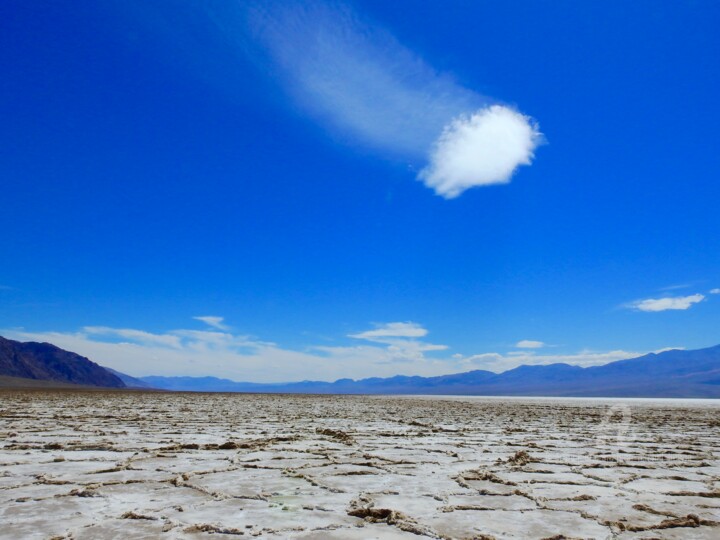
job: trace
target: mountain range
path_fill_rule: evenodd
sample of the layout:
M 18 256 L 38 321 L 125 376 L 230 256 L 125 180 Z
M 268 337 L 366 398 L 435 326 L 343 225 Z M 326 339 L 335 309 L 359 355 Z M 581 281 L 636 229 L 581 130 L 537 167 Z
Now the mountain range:
M 47 343 L 19 342 L 0 337 L 0 386 L 25 386 L 52 385 L 65 386 L 69 384 L 101 387 L 139 389 L 160 389 L 170 391 L 282 393 L 329 394 L 423 394 L 446 395 L 620 397 L 720 398 L 720 345 L 698 350 L 671 350 L 598 366 L 582 367 L 559 363 L 547 365 L 524 365 L 501 373 L 479 370 L 433 377 L 407 376 L 400 375 L 388 378 L 342 379 L 333 382 L 309 381 L 282 383 L 262 383 L 240 382 L 212 377 L 167 377 L 157 376 L 133 377 L 109 368 L 105 368 L 86 358 Z
M 140 379 L 153 387 L 177 391 L 293 393 L 334 394 L 424 394 L 447 395 L 611 397 L 667 397 L 720 398 L 720 345 L 714 347 L 692 351 L 674 350 L 648 354 L 637 358 L 618 361 L 599 366 L 582 367 L 559 363 L 547 365 L 524 365 L 501 373 L 479 370 L 433 377 L 399 376 L 387 378 L 341 379 L 334 382 L 306 381 L 290 383 L 262 384 L 207 377 L 144 377 Z

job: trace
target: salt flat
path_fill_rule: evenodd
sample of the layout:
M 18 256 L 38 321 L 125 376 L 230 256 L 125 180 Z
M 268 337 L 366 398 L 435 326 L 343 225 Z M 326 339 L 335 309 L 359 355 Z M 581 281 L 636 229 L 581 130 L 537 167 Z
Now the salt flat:
M 720 402 L 680 401 L 321 396 L 45 391 L 0 392 L 0 538 L 122 539 L 126 538 L 201 538 L 220 533 L 247 537 L 321 539 L 494 538 L 720 539 Z

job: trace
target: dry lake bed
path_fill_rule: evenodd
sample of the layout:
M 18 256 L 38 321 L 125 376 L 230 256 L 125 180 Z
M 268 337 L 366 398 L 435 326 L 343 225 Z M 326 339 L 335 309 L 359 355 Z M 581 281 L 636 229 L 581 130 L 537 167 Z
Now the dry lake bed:
M 90 539 L 243 537 L 322 539 L 503 539 L 720 539 L 720 402 L 698 401 L 322 396 L 45 391 L 4 391 L 0 393 L 0 537 Z

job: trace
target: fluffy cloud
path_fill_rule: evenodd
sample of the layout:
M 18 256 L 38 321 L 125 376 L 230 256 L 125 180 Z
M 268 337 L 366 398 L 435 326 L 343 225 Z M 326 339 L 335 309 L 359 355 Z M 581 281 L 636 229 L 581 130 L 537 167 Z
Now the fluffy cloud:
M 436 142 L 430 156 L 430 164 L 420 172 L 419 178 L 439 195 L 449 199 L 456 197 L 471 187 L 507 183 L 519 165 L 529 165 L 534 155 L 534 151 L 541 139 L 537 125 L 528 117 L 505 106 L 494 105 L 479 110 L 471 115 L 458 118 L 450 123 Z
M 711 290 L 710 289 L 710 294 L 720 294 L 720 288 L 715 288 Z
M 705 296 L 701 294 L 688 295 L 690 296 L 678 297 L 652 298 L 635 301 L 627 305 L 629 308 L 646 312 L 659 312 L 669 310 L 685 310 L 705 299 Z
M 523 349 L 535 349 L 544 347 L 545 343 L 541 341 L 527 340 L 521 340 L 515 344 L 515 347 Z
M 195 316 L 194 319 L 201 321 L 212 327 L 216 328 L 220 330 L 228 330 L 228 328 L 223 322 L 225 317 L 213 316 Z
M 254 35 L 275 67 L 278 78 L 302 109 L 344 139 L 372 147 L 387 155 L 406 159 L 415 165 L 428 161 L 417 178 L 444 198 L 454 198 L 471 187 L 507 183 L 518 166 L 530 164 L 536 147 L 542 138 L 535 121 L 515 110 L 457 84 L 451 77 L 439 73 L 387 32 L 365 22 L 347 7 L 310 2 L 257 4 L 250 10 L 249 21 Z

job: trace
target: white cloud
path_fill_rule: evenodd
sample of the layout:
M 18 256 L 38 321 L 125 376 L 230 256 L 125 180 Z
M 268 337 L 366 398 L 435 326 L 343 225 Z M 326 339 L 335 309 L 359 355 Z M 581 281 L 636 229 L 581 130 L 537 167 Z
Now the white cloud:
M 650 312 L 659 312 L 669 310 L 685 310 L 705 299 L 705 296 L 701 294 L 688 295 L 690 296 L 677 297 L 652 298 L 634 301 L 626 306 L 639 311 Z
M 165 334 L 155 334 L 144 331 L 132 329 L 120 329 L 107 327 L 89 326 L 83 327 L 83 332 L 91 335 L 98 336 L 113 337 L 143 344 L 166 346 L 176 348 L 180 348 L 180 341 L 177 336 Z
M 652 351 L 653 353 L 657 354 L 673 350 L 686 350 L 686 348 L 684 347 L 666 347 Z
M 407 338 L 417 338 L 426 336 L 428 331 L 419 324 L 411 322 L 393 322 L 380 325 L 375 329 L 355 334 L 348 336 L 359 339 L 373 340 L 380 338 L 396 337 Z
M 220 330 L 228 330 L 227 325 L 223 324 L 224 317 L 214 316 L 195 316 L 194 319 L 201 321 L 212 327 L 216 328 Z
M 251 25 L 256 38 L 263 44 L 279 73 L 275 73 L 302 108 L 341 137 L 370 146 L 392 156 L 407 159 L 416 164 L 429 158 L 429 163 L 417 177 L 444 198 L 454 198 L 470 187 L 507 183 L 518 166 L 529 165 L 541 137 L 536 123 L 528 117 L 487 97 L 460 86 L 448 76 L 439 73 L 385 31 L 363 21 L 347 8 L 307 3 L 262 4 L 250 10 Z
M 453 362 L 447 360 L 430 358 L 425 356 L 427 352 L 447 350 L 448 346 L 438 345 L 408 340 L 398 340 L 391 344 L 389 343 L 384 347 L 373 345 L 365 345 L 342 347 L 335 347 L 319 346 L 312 349 L 321 353 L 331 360 L 345 364 L 361 366 L 359 378 L 378 376 L 392 376 L 400 374 L 431 376 L 446 373 L 448 369 L 452 370 Z M 397 364 L 403 364 L 400 368 Z
M 694 284 L 690 283 L 684 283 L 680 284 L 672 285 L 660 288 L 659 290 L 664 291 L 669 291 L 678 290 L 691 287 Z
M 471 115 L 455 119 L 447 126 L 435 144 L 430 157 L 430 163 L 419 175 L 420 179 L 438 194 L 448 199 L 456 197 L 470 187 L 508 183 L 517 166 L 530 164 L 534 155 L 534 150 L 540 141 L 541 136 L 535 123 L 528 117 L 505 106 L 494 105 L 479 110 Z
M 544 347 L 545 343 L 541 341 L 527 340 L 521 340 L 515 344 L 515 347 L 525 349 L 535 349 Z
M 586 351 L 570 354 L 539 355 L 530 351 L 518 355 L 519 351 L 506 355 L 495 353 L 485 353 L 466 357 L 460 362 L 465 366 L 464 370 L 473 369 L 482 369 L 496 372 L 500 372 L 523 365 L 545 365 L 557 363 L 563 363 L 585 367 L 596 365 L 600 365 L 619 360 L 634 358 L 642 355 L 643 353 L 619 350 L 604 352 Z
M 385 345 L 386 347 L 380 349 L 381 355 L 380 361 L 384 363 L 411 362 L 422 362 L 426 360 L 424 353 L 434 351 L 448 350 L 448 346 L 428 343 L 418 340 L 428 334 L 428 330 L 416 323 L 410 322 L 392 322 L 379 325 L 374 329 L 350 335 L 348 337 Z M 367 354 L 373 349 L 379 349 L 373 346 L 361 346 L 357 347 L 341 347 L 337 348 L 329 347 L 317 348 L 333 355 L 339 353 L 346 354 L 352 351 L 357 352 L 362 351 Z
M 720 288 L 715 288 L 711 290 L 710 289 L 710 294 L 720 294 Z

